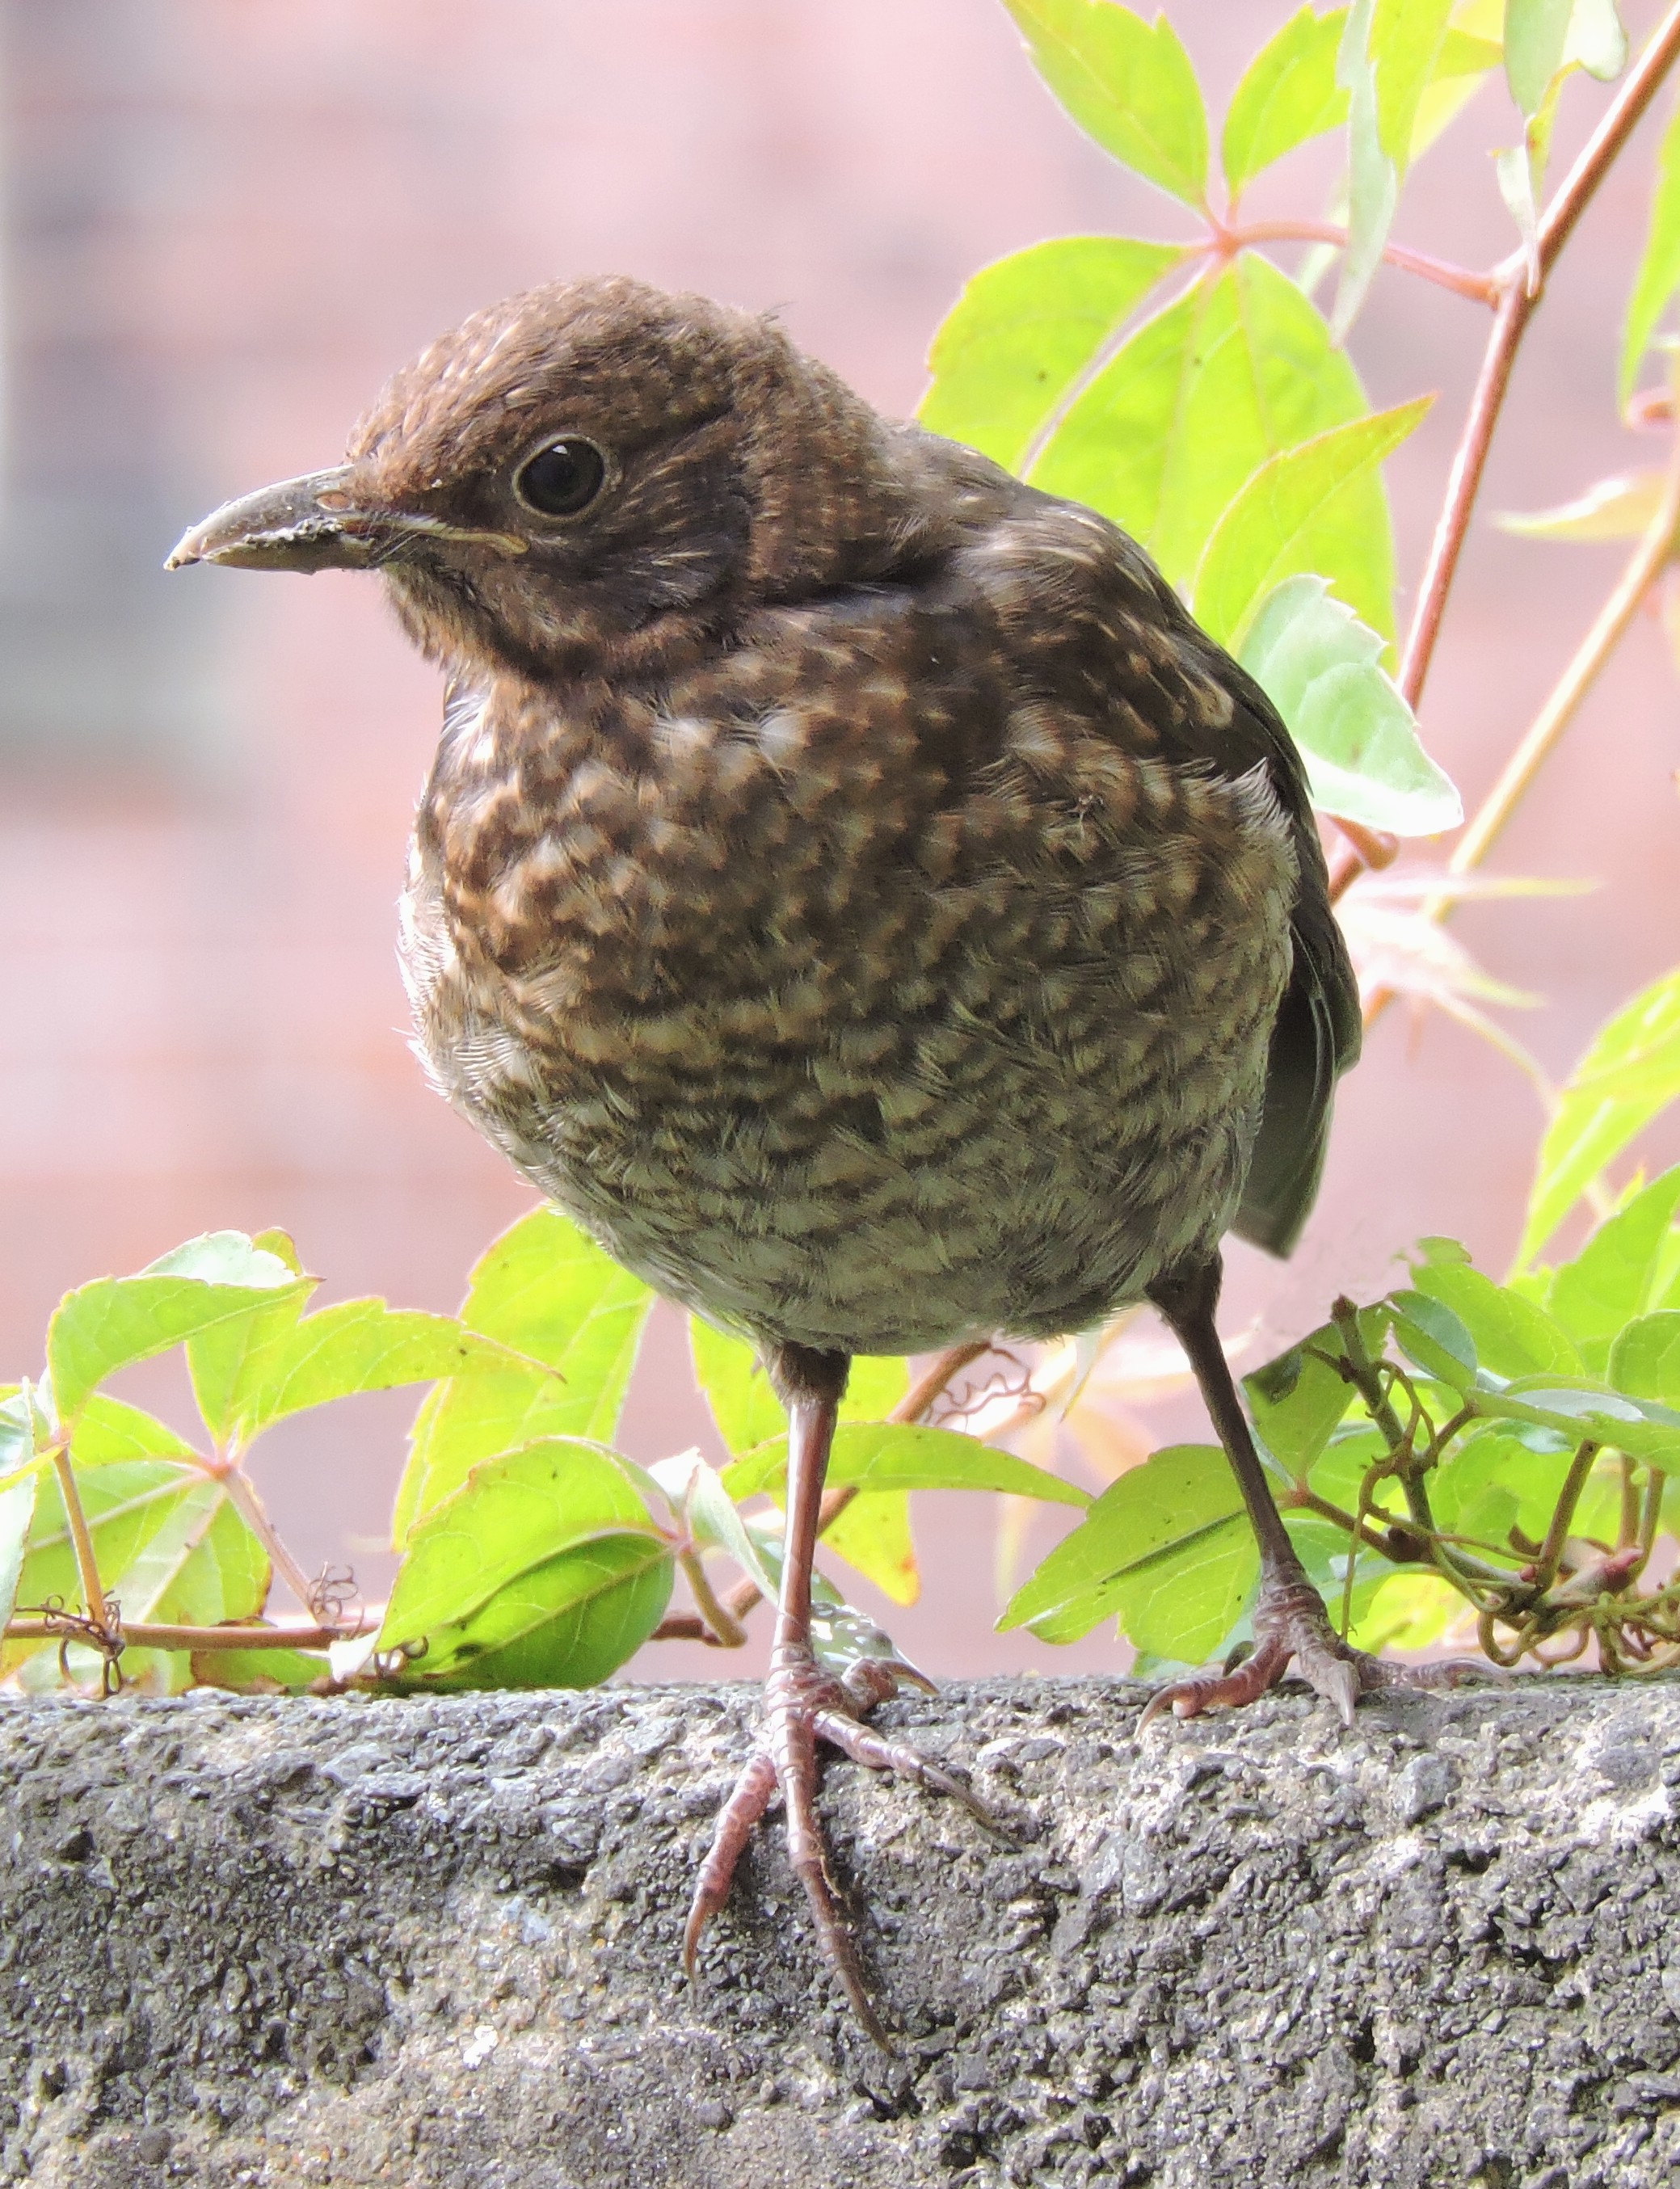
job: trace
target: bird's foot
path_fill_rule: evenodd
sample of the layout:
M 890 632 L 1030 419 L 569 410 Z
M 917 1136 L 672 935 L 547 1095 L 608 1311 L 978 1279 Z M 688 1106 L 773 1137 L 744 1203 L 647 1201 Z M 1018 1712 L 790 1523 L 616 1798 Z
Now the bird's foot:
M 959 1800 L 990 1830 L 1001 1829 L 967 1786 L 907 1745 L 882 1737 L 862 1722 L 863 1713 L 896 1692 L 901 1670 L 877 1658 L 853 1664 L 842 1677 L 824 1668 L 809 1649 L 781 1649 L 773 1658 L 764 1695 L 764 1744 L 743 1769 L 720 1815 L 692 1898 L 684 1937 L 684 1966 L 692 1981 L 700 1937 L 709 1920 L 726 1903 L 738 1860 L 778 1785 L 783 1795 L 790 1864 L 804 1887 L 821 1943 L 866 2032 L 888 2053 L 895 2049 L 868 1993 L 860 1960 L 829 1865 L 826 1843 L 816 1807 L 817 1744 L 827 1741 L 859 1764 L 916 1780 Z
M 1389 1664 L 1351 1646 L 1335 1632 L 1321 1597 L 1303 1573 L 1264 1581 L 1254 1616 L 1255 1641 L 1253 1651 L 1233 1667 L 1199 1671 L 1165 1685 L 1152 1696 L 1139 1722 L 1139 1731 L 1168 1708 L 1183 1720 L 1213 1707 L 1236 1707 L 1255 1701 L 1280 1681 L 1293 1659 L 1300 1674 L 1315 1691 L 1333 1704 L 1345 1724 L 1351 1727 L 1358 1696 L 1379 1690 L 1452 1686 L 1466 1677 L 1491 1672 L 1494 1668 L 1477 1662 L 1457 1660 L 1416 1666 Z

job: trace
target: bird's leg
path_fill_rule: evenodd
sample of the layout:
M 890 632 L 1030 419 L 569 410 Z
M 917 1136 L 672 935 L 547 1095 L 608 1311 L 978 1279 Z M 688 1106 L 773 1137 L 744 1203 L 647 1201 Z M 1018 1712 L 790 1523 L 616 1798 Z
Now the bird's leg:
M 857 1952 L 840 1908 L 816 1808 L 817 1742 L 824 1740 L 868 1768 L 895 1772 L 954 1795 L 989 1823 L 983 1809 L 959 1782 L 903 1745 L 885 1740 L 860 1722 L 863 1712 L 892 1694 L 908 1668 L 885 1660 L 864 1660 L 839 1678 L 819 1662 L 812 1643 L 812 1571 L 825 1471 L 849 1365 L 847 1355 L 786 1345 L 773 1355 L 770 1369 L 789 1411 L 789 1432 L 784 1543 L 773 1646 L 764 1697 L 764 1748 L 750 1758 L 721 1813 L 692 1898 L 684 1940 L 684 1964 L 692 1979 L 699 1938 L 709 1919 L 726 1903 L 738 1860 L 779 1785 L 784 1799 L 790 1864 L 805 1889 L 821 1943 L 866 2031 L 885 2050 L 894 2049 L 868 1994 Z
M 1449 1683 L 1468 1668 L 1461 1665 L 1391 1666 L 1352 1647 L 1340 1638 L 1287 1531 L 1270 1491 L 1214 1322 L 1223 1267 L 1217 1254 L 1149 1287 L 1148 1296 L 1183 1346 L 1242 1496 L 1260 1553 L 1260 1587 L 1253 1616 L 1255 1642 L 1252 1653 L 1230 1671 L 1206 1671 L 1172 1683 L 1156 1692 L 1143 1715 L 1140 1726 L 1168 1707 L 1184 1718 L 1215 1705 L 1236 1706 L 1255 1700 L 1281 1678 L 1293 1658 L 1303 1677 L 1351 1724 L 1358 1695 L 1377 1688 Z

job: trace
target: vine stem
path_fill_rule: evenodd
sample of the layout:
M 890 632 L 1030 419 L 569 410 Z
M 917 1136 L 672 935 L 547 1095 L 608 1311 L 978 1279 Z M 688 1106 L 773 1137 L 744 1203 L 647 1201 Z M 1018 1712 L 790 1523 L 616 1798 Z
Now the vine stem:
M 336 1643 L 376 1631 L 383 1620 L 383 1604 L 368 1607 L 354 1622 L 338 1628 L 311 1624 L 200 1626 L 142 1622 L 123 1623 L 122 1639 L 130 1647 L 195 1650 L 323 1649 Z M 45 1615 L 15 1618 L 3 1629 L 6 1639 L 31 1640 L 63 1638 L 64 1621 Z
M 1209 217 L 1210 234 L 1207 240 L 1190 246 L 1191 253 L 1213 253 L 1222 259 L 1234 257 L 1240 250 L 1268 242 L 1298 241 L 1326 243 L 1345 250 L 1349 235 L 1345 225 L 1315 219 L 1275 219 L 1229 228 Z M 1500 295 L 1496 275 L 1467 268 L 1392 241 L 1383 247 L 1383 261 L 1489 307 L 1496 306 Z
M 53 1454 L 53 1463 L 74 1548 L 87 1615 L 91 1624 L 116 1644 L 109 1607 L 99 1576 L 94 1547 L 80 1496 L 68 1445 L 60 1445 Z
M 1533 275 L 1521 252 L 1507 259 L 1491 276 L 1501 292 L 1494 322 L 1449 478 L 1445 501 L 1435 529 L 1398 679 L 1401 693 L 1416 712 L 1423 689 L 1517 352 L 1549 274 L 1589 202 L 1680 54 L 1680 0 L 1676 0 L 1618 92 L 1540 221 Z M 1338 897 L 1367 863 L 1357 844 L 1350 841 L 1338 857 L 1332 878 L 1332 896 Z

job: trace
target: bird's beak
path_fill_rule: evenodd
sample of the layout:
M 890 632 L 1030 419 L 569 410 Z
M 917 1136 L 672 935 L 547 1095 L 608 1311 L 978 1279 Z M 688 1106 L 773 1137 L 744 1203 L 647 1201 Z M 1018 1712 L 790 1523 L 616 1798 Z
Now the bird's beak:
M 400 539 L 410 535 L 483 546 L 508 556 L 525 554 L 528 543 L 514 535 L 455 525 L 425 512 L 359 506 L 349 486 L 350 467 L 342 467 L 280 483 L 224 505 L 182 537 L 165 563 L 168 570 L 198 563 L 309 573 L 328 568 L 366 568 L 388 562 Z
M 342 467 L 284 481 L 223 505 L 181 538 L 165 564 L 169 570 L 199 562 L 246 568 L 310 572 L 326 568 L 367 568 L 376 558 L 385 526 L 376 513 L 357 508 L 347 488 L 348 467 Z

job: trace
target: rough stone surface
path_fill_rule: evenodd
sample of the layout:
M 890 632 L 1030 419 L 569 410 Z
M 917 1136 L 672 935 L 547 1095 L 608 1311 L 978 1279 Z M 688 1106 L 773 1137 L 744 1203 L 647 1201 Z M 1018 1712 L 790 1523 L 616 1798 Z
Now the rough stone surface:
M 40 2189 L 388 2184 L 404 2189 L 995 2189 L 1019 2184 L 1644 2189 L 1680 2175 L 1680 1686 L 1554 1679 L 1364 1703 L 1351 1734 L 1302 1694 L 1133 1739 L 1141 1691 L 1121 1683 L 989 1683 L 891 1706 L 880 1717 L 966 1772 L 1019 1838 L 999 1847 L 958 1806 L 835 1762 L 823 1798 L 865 1952 L 902 2045 L 896 2060 L 876 2052 L 840 2011 L 772 1829 L 708 1938 L 694 1996 L 676 1967 L 682 1913 L 694 1863 L 749 1733 L 749 1694 L 658 1688 L 403 1701 L 235 1700 L 0 1704 L 0 2181 Z

